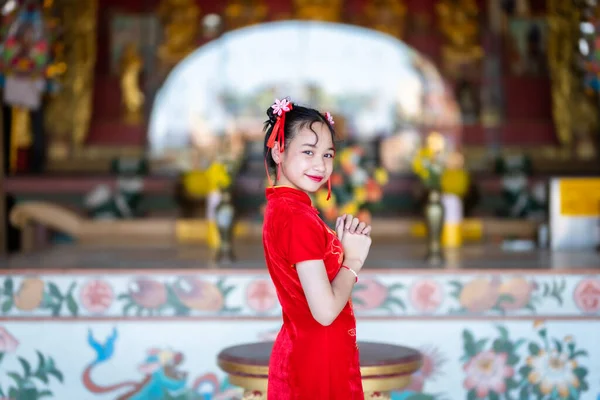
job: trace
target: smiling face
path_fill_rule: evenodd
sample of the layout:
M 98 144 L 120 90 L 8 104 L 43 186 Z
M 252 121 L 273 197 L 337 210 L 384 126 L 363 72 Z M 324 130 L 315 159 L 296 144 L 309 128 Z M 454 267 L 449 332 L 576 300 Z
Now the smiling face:
M 309 126 L 302 127 L 289 143 L 282 153 L 277 143 L 273 149 L 272 155 L 275 162 L 281 166 L 281 178 L 277 181 L 277 185 L 289 186 L 310 193 L 316 192 L 329 178 L 333 169 L 333 161 L 335 154 L 334 145 L 331 132 L 325 123 L 316 122 Z

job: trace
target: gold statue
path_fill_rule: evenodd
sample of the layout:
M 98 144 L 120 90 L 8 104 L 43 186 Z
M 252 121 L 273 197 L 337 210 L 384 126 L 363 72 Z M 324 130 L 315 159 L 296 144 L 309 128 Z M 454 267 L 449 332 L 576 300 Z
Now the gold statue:
M 158 54 L 160 59 L 164 65 L 170 66 L 174 65 L 197 48 L 197 42 L 201 24 L 200 19 L 200 9 L 194 0 L 162 0 L 160 4 L 157 12 L 163 26 L 164 32 L 164 41 L 159 47 Z
M 225 10 L 226 25 L 229 30 L 236 29 L 263 22 L 266 18 L 268 9 L 263 0 L 229 0 Z
M 294 0 L 295 10 L 295 17 L 299 19 L 308 20 L 315 20 L 331 22 L 338 22 L 341 18 L 342 0 Z
M 122 100 L 125 109 L 126 115 L 125 119 L 131 123 L 139 123 L 141 119 L 141 113 L 144 102 L 144 95 L 139 84 L 139 76 L 143 66 L 143 61 L 135 44 L 129 42 L 124 48 L 121 58 L 120 81 Z
M 51 69 L 51 74 L 58 75 L 61 90 L 49 96 L 45 109 L 44 122 L 49 138 L 49 146 L 48 151 L 50 159 L 65 159 L 71 148 L 77 151 L 81 150 L 85 143 L 91 122 L 94 79 L 94 70 L 96 61 L 98 0 L 82 0 L 75 2 L 70 2 L 63 0 L 55 0 L 54 5 L 57 9 L 57 17 L 60 22 L 61 39 L 56 43 L 60 49 L 55 49 L 56 57 L 55 69 Z
M 438 27 L 446 40 L 442 48 L 442 57 L 446 72 L 452 75 L 456 75 L 462 66 L 471 65 L 480 60 L 483 55 L 483 51 L 480 45 L 478 15 L 479 10 L 475 0 L 442 0 L 436 4 L 436 11 L 440 22 Z
M 375 30 L 386 33 L 398 38 L 402 38 L 404 32 L 405 24 L 406 7 L 402 1 L 403 0 L 369 0 L 365 7 L 365 13 L 367 20 L 367 26 Z

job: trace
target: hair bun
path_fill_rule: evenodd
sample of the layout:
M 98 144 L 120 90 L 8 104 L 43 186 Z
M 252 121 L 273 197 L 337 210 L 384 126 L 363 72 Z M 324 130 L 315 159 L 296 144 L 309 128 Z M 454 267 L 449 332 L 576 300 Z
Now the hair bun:
M 271 124 L 275 124 L 277 120 L 277 115 L 274 114 L 274 111 L 272 107 L 269 107 L 266 112 L 267 115 Z

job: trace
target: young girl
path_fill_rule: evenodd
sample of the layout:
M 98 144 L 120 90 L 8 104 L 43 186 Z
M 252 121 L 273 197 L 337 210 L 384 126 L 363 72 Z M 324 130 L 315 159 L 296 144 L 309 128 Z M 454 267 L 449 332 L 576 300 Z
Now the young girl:
M 335 154 L 333 120 L 329 112 L 324 115 L 316 110 L 299 106 L 285 100 L 277 100 L 267 111 L 269 119 L 265 124 L 265 161 L 268 172 L 275 174 L 277 186 L 266 188 L 267 203 L 263 231 L 263 242 L 266 262 L 283 310 L 283 325 L 275 342 L 270 361 L 267 396 L 269 400 L 364 400 L 356 339 L 355 319 L 350 301 L 351 292 L 371 246 L 370 227 L 349 215 L 338 217 L 335 232 L 328 228 L 312 205 L 308 193 L 313 193 L 329 182 Z

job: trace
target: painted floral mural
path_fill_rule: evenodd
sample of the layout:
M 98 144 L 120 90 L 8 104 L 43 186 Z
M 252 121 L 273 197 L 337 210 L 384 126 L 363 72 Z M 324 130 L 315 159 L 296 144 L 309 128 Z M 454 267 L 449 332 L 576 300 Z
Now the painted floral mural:
M 45 355 L 36 350 L 37 360 L 35 364 L 29 360 L 16 354 L 20 344 L 18 340 L 4 327 L 0 325 L 0 376 L 3 382 L 9 382 L 3 387 L 0 386 L 0 398 L 4 399 L 27 400 L 35 400 L 47 397 L 53 397 L 53 392 L 47 388 L 51 380 L 55 380 L 61 383 L 63 382 L 63 374 L 57 367 L 53 358 Z M 22 370 L 16 370 L 8 369 L 2 365 L 3 360 L 8 357 L 16 357 Z M 10 379 L 4 379 L 5 376 Z
M 582 393 L 588 390 L 586 379 L 588 372 L 587 368 L 579 364 L 579 359 L 587 356 L 587 351 L 576 348 L 573 337 L 568 336 L 561 340 L 549 337 L 547 328 L 543 322 L 537 321 L 534 325 L 539 340 L 512 339 L 507 328 L 497 325 L 497 336 L 476 339 L 473 333 L 467 329 L 463 331 L 463 356 L 461 360 L 465 377 L 463 383 L 468 400 L 481 399 L 517 399 L 521 400 L 532 399 L 550 400 L 555 399 L 566 399 L 571 400 L 580 399 Z

